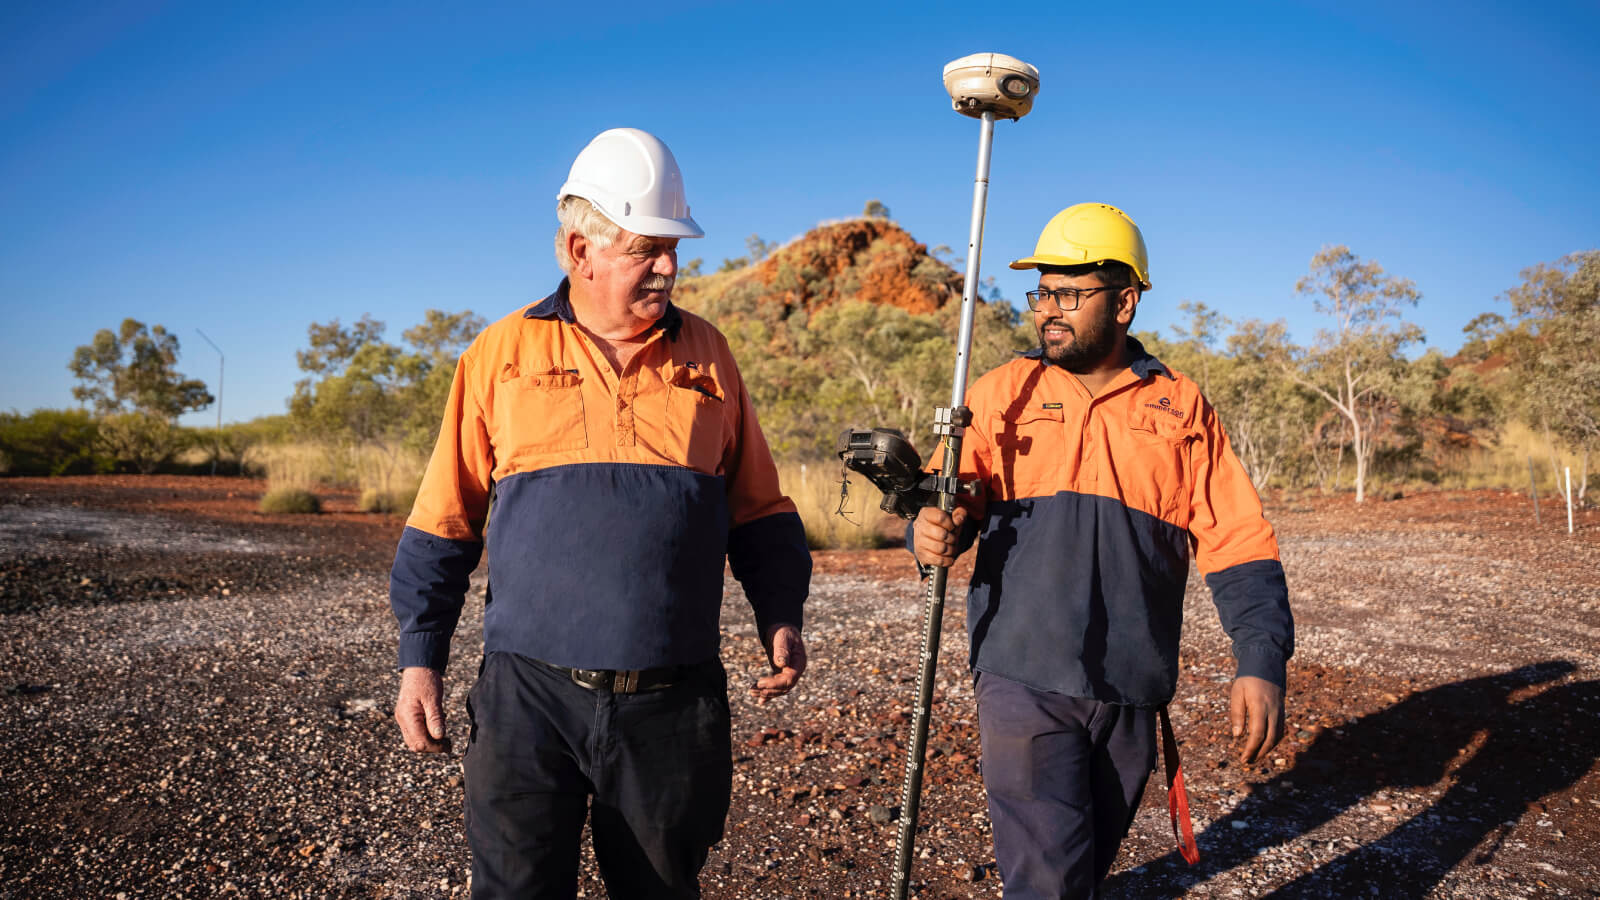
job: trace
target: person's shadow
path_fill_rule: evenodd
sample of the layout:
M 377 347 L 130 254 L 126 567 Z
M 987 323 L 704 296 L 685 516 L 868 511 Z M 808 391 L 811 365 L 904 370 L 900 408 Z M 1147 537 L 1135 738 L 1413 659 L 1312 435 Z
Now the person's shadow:
M 1426 809 L 1405 811 L 1408 818 L 1388 834 L 1301 875 L 1269 896 L 1284 898 L 1366 895 L 1373 885 L 1382 883 L 1385 897 L 1424 897 L 1488 835 L 1498 833 L 1488 857 L 1531 803 L 1580 779 L 1600 754 L 1600 679 L 1537 688 L 1575 672 L 1575 665 L 1562 659 L 1528 665 L 1502 674 L 1465 680 L 1418 693 L 1391 707 L 1321 733 L 1289 770 L 1258 786 L 1236 809 L 1211 823 L 1198 838 L 1203 859 L 1190 868 L 1174 852 L 1137 869 L 1117 873 L 1104 884 L 1108 896 L 1177 897 L 1187 889 L 1329 822 L 1381 789 L 1431 786 L 1454 774 L 1446 791 Z M 1513 699 L 1523 689 L 1532 695 Z

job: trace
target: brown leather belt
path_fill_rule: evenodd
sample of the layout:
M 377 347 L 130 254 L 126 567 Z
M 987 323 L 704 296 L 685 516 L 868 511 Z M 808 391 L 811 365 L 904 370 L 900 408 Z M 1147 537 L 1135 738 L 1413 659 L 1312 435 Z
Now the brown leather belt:
M 690 668 L 682 665 L 640 670 L 603 670 L 570 668 L 540 661 L 545 666 L 570 677 L 573 682 L 588 689 L 625 694 L 648 692 L 666 688 L 681 680 Z

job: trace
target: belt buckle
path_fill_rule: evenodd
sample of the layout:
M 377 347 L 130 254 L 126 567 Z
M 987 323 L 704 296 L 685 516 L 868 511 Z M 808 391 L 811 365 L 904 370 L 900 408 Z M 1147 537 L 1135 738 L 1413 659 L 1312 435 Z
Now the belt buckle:
M 641 683 L 645 670 L 596 670 L 572 668 L 564 669 L 574 683 L 591 690 L 605 690 L 620 694 L 631 694 L 668 686 L 671 682 L 651 684 L 647 686 Z

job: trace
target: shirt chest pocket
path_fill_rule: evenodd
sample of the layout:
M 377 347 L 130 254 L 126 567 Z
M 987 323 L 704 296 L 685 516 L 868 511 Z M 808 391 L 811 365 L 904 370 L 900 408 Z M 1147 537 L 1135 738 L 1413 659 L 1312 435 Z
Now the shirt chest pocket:
M 510 457 L 522 455 L 582 449 L 588 446 L 582 388 L 583 379 L 579 374 L 558 369 L 525 373 L 513 364 L 506 364 L 496 386 L 492 435 L 495 446 Z
M 1026 408 L 997 416 L 992 422 L 991 433 L 995 450 L 991 489 L 997 497 L 1005 499 L 1052 494 L 1062 489 L 1060 465 L 1066 445 L 1064 409 L 1060 405 L 1035 403 Z
M 1130 424 L 1131 454 L 1114 454 L 1117 479 L 1127 503 L 1175 524 L 1187 527 L 1193 482 L 1192 446 L 1201 436 L 1201 432 L 1188 426 L 1149 422 Z
M 679 464 L 707 474 L 719 474 L 728 433 L 726 429 L 726 398 L 722 388 L 712 375 L 696 367 L 682 366 L 672 371 L 667 381 L 666 452 Z
M 1004 452 L 1023 457 L 1042 452 L 1060 452 L 1061 428 L 1064 424 L 1064 411 L 1060 404 L 1043 405 L 1035 404 L 1012 415 L 1003 415 L 998 418 L 994 432 L 996 445 Z

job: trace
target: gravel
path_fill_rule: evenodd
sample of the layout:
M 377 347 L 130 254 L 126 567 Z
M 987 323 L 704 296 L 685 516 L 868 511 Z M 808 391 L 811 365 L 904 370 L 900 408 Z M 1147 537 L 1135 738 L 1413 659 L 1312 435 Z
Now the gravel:
M 319 517 L 265 516 L 252 511 L 264 486 L 235 478 L 0 479 L 0 709 L 6 721 L 0 767 L 0 897 L 445 897 L 466 895 L 468 859 L 460 824 L 464 699 L 479 658 L 481 582 L 474 583 L 448 675 L 450 755 L 408 754 L 390 718 L 396 683 L 385 577 L 401 521 L 355 513 L 353 496 L 332 493 Z M 1105 892 L 1109 897 L 1371 896 L 1375 897 L 1600 897 L 1600 772 L 1600 515 L 1584 510 L 1575 536 L 1552 524 L 1535 527 L 1527 498 L 1496 492 L 1439 492 L 1355 507 L 1347 496 L 1272 502 L 1299 626 L 1286 739 L 1263 766 L 1240 767 L 1229 746 L 1226 701 L 1231 662 L 1203 581 L 1191 578 L 1178 701 L 1173 706 L 1203 861 L 1192 869 L 1176 859 L 1159 775 L 1153 780 Z M 724 608 L 724 655 L 733 685 L 735 784 L 727 832 L 701 877 L 707 898 L 885 897 L 890 882 L 923 599 L 903 550 L 819 553 L 807 626 L 811 670 L 788 699 L 757 706 L 744 689 L 763 667 L 747 606 L 731 579 Z M 959 590 L 947 607 L 914 876 L 918 898 L 1000 897 L 985 809 Z M 581 896 L 606 896 L 586 859 Z

